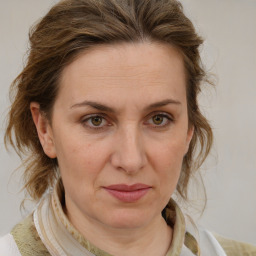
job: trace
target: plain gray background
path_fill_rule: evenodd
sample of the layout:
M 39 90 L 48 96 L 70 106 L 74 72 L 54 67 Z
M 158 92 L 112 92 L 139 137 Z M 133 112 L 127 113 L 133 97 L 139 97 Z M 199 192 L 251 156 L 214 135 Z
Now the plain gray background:
M 208 195 L 208 204 L 203 216 L 198 220 L 200 224 L 211 230 L 228 237 L 256 244 L 256 103 L 256 0 L 182 0 L 185 10 L 192 20 L 200 33 L 206 40 L 202 52 L 203 59 L 208 69 L 217 75 L 217 85 L 215 89 L 206 89 L 201 96 L 200 101 L 203 110 L 212 124 L 215 137 L 215 141 L 212 153 L 203 168 L 204 178 Z M 0 235 L 7 233 L 15 223 L 19 221 L 26 213 L 20 214 L 19 205 L 24 195 L 18 191 L 23 187 L 20 177 L 22 171 L 12 172 L 19 166 L 20 161 L 13 151 L 7 153 L 3 145 L 4 127 L 4 121 L 8 108 L 8 87 L 12 81 L 22 69 L 24 58 L 24 54 L 27 50 L 28 32 L 29 27 L 44 14 L 58 0 L 0 0 L 1 5 L 0 12 L 0 119 L 1 126 L 0 133 L 0 161 L 1 165 L 0 178 L 0 200 L 1 204 L 0 219 Z

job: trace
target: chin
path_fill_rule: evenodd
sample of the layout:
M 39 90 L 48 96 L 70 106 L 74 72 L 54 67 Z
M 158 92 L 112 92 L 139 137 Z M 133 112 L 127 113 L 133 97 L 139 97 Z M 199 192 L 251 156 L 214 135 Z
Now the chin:
M 134 229 L 139 228 L 148 224 L 153 218 L 153 216 L 151 217 L 148 212 L 135 209 L 121 209 L 123 210 L 119 210 L 112 214 L 104 221 L 106 225 L 113 227 L 111 228 L 124 229 Z

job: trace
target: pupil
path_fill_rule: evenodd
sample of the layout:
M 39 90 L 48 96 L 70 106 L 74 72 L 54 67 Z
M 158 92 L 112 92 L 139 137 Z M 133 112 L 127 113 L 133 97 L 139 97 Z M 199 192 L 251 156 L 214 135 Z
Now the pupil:
M 163 121 L 163 117 L 159 116 L 155 116 L 153 119 L 154 123 L 158 125 L 162 123 Z
M 98 116 L 97 117 L 93 117 L 92 120 L 93 125 L 98 126 L 102 123 L 102 118 Z

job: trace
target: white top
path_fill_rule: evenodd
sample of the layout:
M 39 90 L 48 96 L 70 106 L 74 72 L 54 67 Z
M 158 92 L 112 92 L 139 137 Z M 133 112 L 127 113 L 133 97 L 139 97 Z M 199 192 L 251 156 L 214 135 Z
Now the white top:
M 21 255 L 13 237 L 11 234 L 8 234 L 3 237 L 0 238 L 0 256 L 21 256 Z

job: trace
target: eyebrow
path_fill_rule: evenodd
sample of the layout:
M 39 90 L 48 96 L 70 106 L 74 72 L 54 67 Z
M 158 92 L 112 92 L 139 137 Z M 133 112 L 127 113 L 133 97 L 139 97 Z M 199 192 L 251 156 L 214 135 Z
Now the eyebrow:
M 114 109 L 105 105 L 92 101 L 83 101 L 83 102 L 72 105 L 71 108 L 83 107 L 88 106 L 89 106 L 96 109 L 101 111 L 114 113 L 115 111 Z
M 97 102 L 91 101 L 84 101 L 80 103 L 77 103 L 71 106 L 71 110 L 73 108 L 81 107 L 85 107 L 88 106 L 96 109 L 100 111 L 113 113 L 117 112 L 112 108 L 110 107 Z M 145 111 L 149 111 L 149 110 L 165 106 L 170 104 L 181 105 L 181 102 L 171 99 L 167 99 L 151 104 L 144 109 Z
M 165 106 L 170 104 L 181 105 L 181 102 L 176 100 L 171 99 L 167 99 L 165 100 L 151 104 L 144 109 L 147 110 L 147 111 L 152 109 Z

